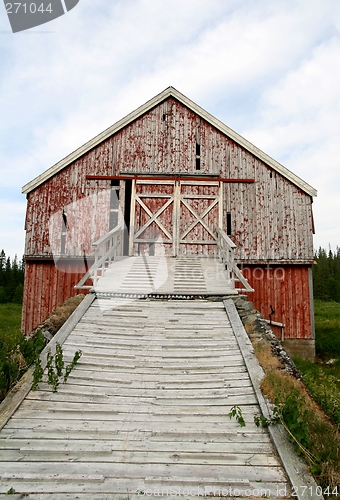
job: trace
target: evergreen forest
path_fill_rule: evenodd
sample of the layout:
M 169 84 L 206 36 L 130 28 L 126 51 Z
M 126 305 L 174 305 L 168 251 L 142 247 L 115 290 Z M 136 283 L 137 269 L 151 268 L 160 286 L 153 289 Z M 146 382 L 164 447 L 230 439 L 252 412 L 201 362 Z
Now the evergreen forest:
M 334 252 L 330 248 L 328 252 L 320 247 L 318 251 L 315 252 L 315 262 L 313 266 L 313 274 L 314 298 L 319 300 L 340 302 L 340 249 L 338 246 Z
M 24 261 L 18 261 L 17 255 L 12 261 L 10 257 L 6 257 L 5 251 L 3 249 L 0 254 L 0 303 L 8 303 L 10 302 L 20 304 L 22 303 L 24 276 Z

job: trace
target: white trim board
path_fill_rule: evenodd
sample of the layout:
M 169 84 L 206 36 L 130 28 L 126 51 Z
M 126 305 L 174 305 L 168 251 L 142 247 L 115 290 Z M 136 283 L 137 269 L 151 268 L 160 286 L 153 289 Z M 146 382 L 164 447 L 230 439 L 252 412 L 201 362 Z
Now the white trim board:
M 176 99 L 238 144 L 268 165 L 302 190 L 311 196 L 317 196 L 317 191 L 311 186 L 285 167 L 255 146 L 191 100 L 172 87 L 170 86 L 162 92 L 110 127 L 95 137 L 48 169 L 30 182 L 23 186 L 22 193 L 27 194 L 56 174 L 71 163 L 117 132 L 166 99 L 172 97 Z
M 307 465 L 302 458 L 298 456 L 293 445 L 289 440 L 287 432 L 280 423 L 275 425 L 269 425 L 268 430 L 274 445 L 279 455 L 284 468 L 294 490 L 294 496 L 299 500 L 312 500 L 316 498 L 314 493 L 317 491 L 318 486 L 311 474 Z M 270 418 L 271 414 L 270 405 L 269 401 L 265 399 L 261 389 L 261 382 L 265 374 L 257 359 L 251 342 L 245 330 L 233 300 L 227 298 L 223 303 L 242 355 L 249 375 L 251 379 L 261 411 L 264 417 Z M 321 494 L 317 499 L 324 500 L 324 498 Z

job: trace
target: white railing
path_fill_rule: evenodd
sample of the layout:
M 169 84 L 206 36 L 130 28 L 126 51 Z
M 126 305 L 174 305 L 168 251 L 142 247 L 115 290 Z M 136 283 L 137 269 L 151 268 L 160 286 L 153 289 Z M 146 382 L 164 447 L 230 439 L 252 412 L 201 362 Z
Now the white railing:
M 254 290 L 249 284 L 247 279 L 243 275 L 241 271 L 238 267 L 235 261 L 234 252 L 236 246 L 233 242 L 228 236 L 221 228 L 217 228 L 218 238 L 217 242 L 219 250 L 219 254 L 222 261 L 225 264 L 228 275 L 228 279 L 232 281 L 232 282 L 239 281 L 244 287 L 243 291 L 254 292 Z
M 97 285 L 98 278 L 104 275 L 105 271 L 116 258 L 117 257 L 122 255 L 123 233 L 122 226 L 118 226 L 95 242 L 93 244 L 95 256 L 94 264 L 91 267 L 75 287 L 77 289 L 90 289 Z M 93 277 L 93 285 L 85 285 L 86 281 Z

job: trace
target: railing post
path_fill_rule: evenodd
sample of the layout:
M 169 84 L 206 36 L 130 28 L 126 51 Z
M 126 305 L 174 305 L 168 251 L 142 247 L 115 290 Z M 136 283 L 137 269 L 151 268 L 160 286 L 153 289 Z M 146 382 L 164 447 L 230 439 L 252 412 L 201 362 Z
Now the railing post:
M 93 244 L 95 256 L 94 263 L 88 271 L 82 278 L 75 288 L 79 289 L 84 288 L 92 288 L 92 286 L 85 286 L 85 282 L 93 276 L 93 286 L 96 286 L 98 281 L 98 270 L 101 270 L 99 277 L 103 276 L 106 270 L 116 258 L 117 256 L 122 254 L 121 235 L 123 229 L 121 226 L 117 226 L 107 234 L 99 239 Z
M 96 286 L 97 280 L 97 271 L 98 267 L 97 267 L 99 259 L 98 251 L 98 247 L 96 247 L 95 250 L 95 261 L 94 278 L 94 286 Z
M 246 291 L 250 292 L 254 291 L 238 267 L 235 261 L 235 255 L 234 250 L 236 246 L 224 231 L 221 230 L 221 228 L 217 228 L 218 236 L 218 243 L 220 251 L 220 255 L 222 256 L 222 262 L 226 264 L 227 276 L 228 280 L 235 282 L 235 280 L 240 281 L 245 288 Z

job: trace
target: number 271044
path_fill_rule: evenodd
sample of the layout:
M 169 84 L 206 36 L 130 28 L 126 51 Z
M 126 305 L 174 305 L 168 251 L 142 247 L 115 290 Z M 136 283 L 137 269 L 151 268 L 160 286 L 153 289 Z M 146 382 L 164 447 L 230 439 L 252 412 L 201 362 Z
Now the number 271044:
M 46 8 L 45 8 L 43 3 L 42 2 L 40 5 L 33 2 L 31 3 L 6 3 L 6 10 L 8 14 L 12 14 L 25 13 L 23 14 L 30 13 L 32 14 L 37 13 L 42 13 L 47 12 L 51 13 L 53 12 L 52 8 L 51 3 L 46 6 Z

